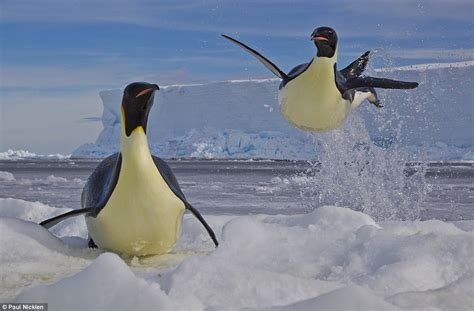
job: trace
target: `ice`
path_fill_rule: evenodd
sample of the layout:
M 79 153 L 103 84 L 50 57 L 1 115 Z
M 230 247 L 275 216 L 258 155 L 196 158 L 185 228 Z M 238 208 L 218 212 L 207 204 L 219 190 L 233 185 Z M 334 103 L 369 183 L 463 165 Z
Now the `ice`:
M 179 85 L 162 87 L 155 97 L 155 104 L 150 113 L 149 132 L 151 150 L 160 157 L 237 158 L 298 159 L 309 160 L 317 158 L 319 149 L 313 143 L 313 137 L 292 127 L 281 115 L 277 101 L 278 79 L 218 82 L 199 85 Z M 453 160 L 474 161 L 474 132 L 472 128 L 472 101 L 474 97 L 472 85 L 474 61 L 442 64 L 427 64 L 379 70 L 370 73 L 390 78 L 421 82 L 416 90 L 378 90 L 379 95 L 386 107 L 378 109 L 366 103 L 352 114 L 362 118 L 368 133 L 375 144 L 388 148 L 395 144 L 400 145 L 417 159 L 426 160 Z M 73 152 L 73 157 L 102 157 L 117 151 L 120 138 L 120 112 L 121 90 L 108 90 L 100 93 L 104 107 L 102 121 L 104 128 L 95 142 L 81 146 Z
M 25 186 L 38 186 L 56 184 L 69 184 L 74 183 L 80 185 L 85 184 L 85 181 L 79 178 L 68 179 L 63 177 L 59 177 L 54 175 L 50 175 L 45 178 L 33 178 L 35 179 L 23 178 L 17 179 L 14 174 L 10 173 L 11 172 L 0 171 L 0 183 L 12 183 Z
M 90 260 L 85 260 L 84 255 L 85 251 L 81 249 L 75 249 L 65 244 L 60 240 L 35 223 L 11 218 L 2 218 L 0 220 L 0 242 L 1 246 L 0 259 L 2 269 L 0 270 L 1 282 L 1 294 L 0 301 L 11 301 L 11 297 L 17 295 L 26 286 L 43 282 L 50 282 L 55 281 L 65 276 L 78 272 L 88 265 Z M 0 202 L 3 208 L 5 202 Z
M 424 291 L 418 291 L 401 293 L 393 296 L 388 299 L 391 302 L 401 307 L 408 308 L 425 309 L 427 305 L 435 305 L 444 310 L 468 310 L 474 306 L 474 299 L 473 292 L 474 278 L 471 276 L 461 278 L 457 281 L 451 284 L 439 289 Z M 462 301 L 465 307 L 461 307 L 456 301 Z
M 306 214 L 292 215 L 205 216 L 214 229 L 220 242 L 219 248 L 215 248 L 200 224 L 191 215 L 185 215 L 181 237 L 174 251 L 167 255 L 138 258 L 131 258 L 88 248 L 85 244 L 87 234 L 83 220 L 79 216 L 68 226 L 77 228 L 68 233 L 63 228 L 56 233 L 60 239 L 28 219 L 36 221 L 42 217 L 56 214 L 55 208 L 36 202 L 6 199 L 0 201 L 0 227 L 1 301 L 34 302 L 49 302 L 49 310 L 148 310 L 227 310 L 231 309 L 306 310 L 332 309 L 357 310 L 443 309 L 470 310 L 474 295 L 472 250 L 474 221 L 464 222 L 461 226 L 437 220 L 423 221 L 376 221 L 368 215 L 347 208 L 324 206 Z M 84 244 L 75 243 L 79 238 Z
M 54 154 L 45 155 L 33 153 L 26 150 L 16 150 L 8 149 L 8 150 L 4 152 L 0 152 L 0 160 L 16 160 L 33 158 L 38 159 L 38 158 L 43 159 L 66 159 L 70 157 L 70 155 Z
M 147 308 L 155 310 L 172 310 L 170 300 L 160 288 L 159 284 L 150 282 L 136 277 L 130 269 L 120 257 L 111 253 L 102 254 L 81 272 L 73 276 L 65 278 L 52 285 L 41 285 L 27 290 L 18 297 L 18 301 L 31 301 L 48 303 L 51 310 L 95 310 L 99 309 L 118 310 L 137 310 Z
M 71 211 L 71 208 L 60 208 L 54 207 L 38 202 L 31 202 L 13 198 L 0 198 L 0 217 L 20 219 L 37 223 L 52 217 Z M 61 237 L 81 237 L 85 239 L 87 237 L 87 230 L 85 226 L 85 221 L 81 216 L 73 219 L 64 221 L 53 228 L 52 232 Z M 86 244 L 87 241 L 84 240 L 82 244 Z
M 399 310 L 399 309 L 373 294 L 368 290 L 360 286 L 354 285 L 350 285 L 345 287 L 335 290 L 317 297 L 281 307 L 276 307 L 265 309 L 268 310 L 293 310 L 297 311 L 318 310 L 358 310 L 362 311 L 369 310 Z
M 62 213 L 66 213 L 72 209 L 66 208 L 57 208 L 46 205 L 39 202 L 30 202 L 19 199 L 9 198 L 0 198 L 0 217 L 18 218 L 21 219 L 35 222 L 39 222 L 46 219 L 48 217 L 52 217 Z
M 15 181 L 15 177 L 12 173 L 4 171 L 0 171 L 0 182 L 10 182 Z
M 24 150 L 15 150 L 9 149 L 5 152 L 1 152 L 0 155 L 0 159 L 4 160 L 5 159 L 13 159 L 24 158 L 35 157 L 36 155 L 37 154 Z

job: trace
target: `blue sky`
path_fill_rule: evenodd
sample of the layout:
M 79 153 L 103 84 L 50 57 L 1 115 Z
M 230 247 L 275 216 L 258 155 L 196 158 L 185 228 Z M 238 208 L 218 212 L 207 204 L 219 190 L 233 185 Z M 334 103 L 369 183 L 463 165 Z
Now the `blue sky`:
M 98 94 L 99 90 L 122 87 L 133 80 L 146 80 L 156 82 L 161 85 L 235 79 L 271 77 L 271 73 L 244 52 L 220 37 L 221 32 L 232 35 L 255 47 L 285 70 L 312 58 L 315 49 L 308 37 L 315 27 L 325 25 L 335 28 L 339 36 L 339 63 L 343 66 L 366 50 L 380 49 L 382 57 L 375 59 L 374 66 L 387 65 L 387 58 L 395 65 L 474 60 L 473 5 L 471 0 L 447 1 L 370 0 L 308 1 L 127 1 L 1 0 L 1 106 L 0 151 L 21 148 L 40 153 L 69 153 L 81 143 L 94 141 L 101 128 L 101 123 L 94 120 L 101 115 L 102 107 Z

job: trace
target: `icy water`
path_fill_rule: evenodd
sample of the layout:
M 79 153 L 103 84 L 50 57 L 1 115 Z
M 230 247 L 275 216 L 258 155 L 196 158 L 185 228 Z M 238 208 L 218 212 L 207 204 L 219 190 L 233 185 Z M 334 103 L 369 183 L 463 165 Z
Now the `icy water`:
M 268 214 L 296 214 L 306 212 L 321 205 L 317 197 L 308 197 L 308 191 L 302 191 L 300 180 L 313 165 L 304 161 L 247 161 L 225 160 L 169 160 L 168 162 L 174 171 L 188 200 L 206 214 L 221 215 L 225 214 L 236 215 L 261 213 Z M 80 196 L 84 182 L 99 162 L 94 160 L 22 160 L 20 161 L 0 161 L 0 171 L 12 173 L 15 180 L 0 179 L 0 198 L 15 198 L 31 201 L 38 201 L 56 207 L 80 208 Z M 421 219 L 437 219 L 451 221 L 474 219 L 474 163 L 453 163 L 430 163 L 426 169 L 427 196 L 422 204 Z M 411 166 L 407 166 L 407 175 Z

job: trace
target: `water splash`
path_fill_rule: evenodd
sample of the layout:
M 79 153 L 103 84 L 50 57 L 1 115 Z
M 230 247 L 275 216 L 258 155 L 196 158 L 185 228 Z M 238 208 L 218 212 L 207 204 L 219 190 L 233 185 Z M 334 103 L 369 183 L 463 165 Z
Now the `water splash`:
M 377 68 L 394 68 L 395 66 L 395 62 L 394 60 L 388 52 L 383 48 L 378 48 L 371 50 L 369 57 L 370 57 L 370 59 L 369 64 L 368 62 L 365 72 L 364 70 L 364 75 L 373 76 L 377 76 Z
M 312 208 L 328 204 L 348 207 L 368 214 L 377 219 L 417 219 L 421 210 L 421 205 L 426 195 L 425 166 L 421 165 L 412 167 L 408 170 L 406 164 L 409 159 L 407 154 L 395 146 L 385 149 L 374 144 L 365 128 L 364 121 L 358 114 L 353 114 L 342 128 L 328 133 L 319 134 L 312 134 L 314 143 L 318 145 L 320 152 L 319 161 L 313 162 L 312 168 L 304 173 L 306 177 L 301 185 L 300 192 L 305 206 Z
M 400 144 L 405 118 L 400 116 L 396 111 L 386 109 L 378 110 L 371 106 L 362 108 L 368 109 L 373 122 L 377 125 L 377 135 L 368 132 L 359 110 L 353 111 L 341 128 L 327 133 L 311 133 L 312 137 L 320 152 L 318 161 L 312 163 L 312 167 L 298 177 L 303 206 L 311 209 L 327 204 L 349 207 L 356 210 L 364 212 L 379 220 L 394 219 L 415 219 L 419 217 L 428 188 L 425 178 L 426 166 L 422 164 L 407 166 L 413 159 L 408 152 L 401 149 Z M 385 68 L 393 68 L 393 61 L 385 51 L 380 49 L 374 51 L 371 55 L 378 63 L 382 62 Z M 395 107 L 396 103 L 389 102 L 382 92 L 379 96 L 385 105 Z M 367 70 L 367 75 L 378 76 L 377 72 L 370 66 Z M 411 96 L 408 91 L 405 96 Z M 420 159 L 419 153 L 416 159 Z

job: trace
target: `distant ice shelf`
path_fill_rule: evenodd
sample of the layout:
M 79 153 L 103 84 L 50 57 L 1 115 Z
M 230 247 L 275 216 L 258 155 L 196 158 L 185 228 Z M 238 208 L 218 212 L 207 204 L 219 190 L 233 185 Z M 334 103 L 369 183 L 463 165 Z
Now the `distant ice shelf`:
M 262 79 L 258 80 L 239 80 L 189 85 L 177 85 L 162 87 L 155 97 L 155 106 L 151 109 L 148 132 L 150 145 L 153 153 L 164 158 L 180 157 L 215 158 L 314 159 L 318 157 L 318 147 L 314 142 L 314 135 L 295 129 L 280 114 L 278 100 L 278 79 Z M 385 107 L 378 109 L 367 103 L 353 112 L 342 131 L 352 131 L 351 119 L 362 117 L 368 133 L 375 144 L 384 148 L 404 148 L 417 158 L 422 157 L 426 160 L 474 160 L 473 100 L 474 96 L 474 61 L 445 64 L 427 64 L 379 70 L 370 74 L 396 79 L 421 82 L 416 90 L 378 90 Z M 104 106 L 102 118 L 103 129 L 96 141 L 81 146 L 73 152 L 72 157 L 104 157 L 118 150 L 120 138 L 120 107 L 122 91 L 117 89 L 99 92 Z

